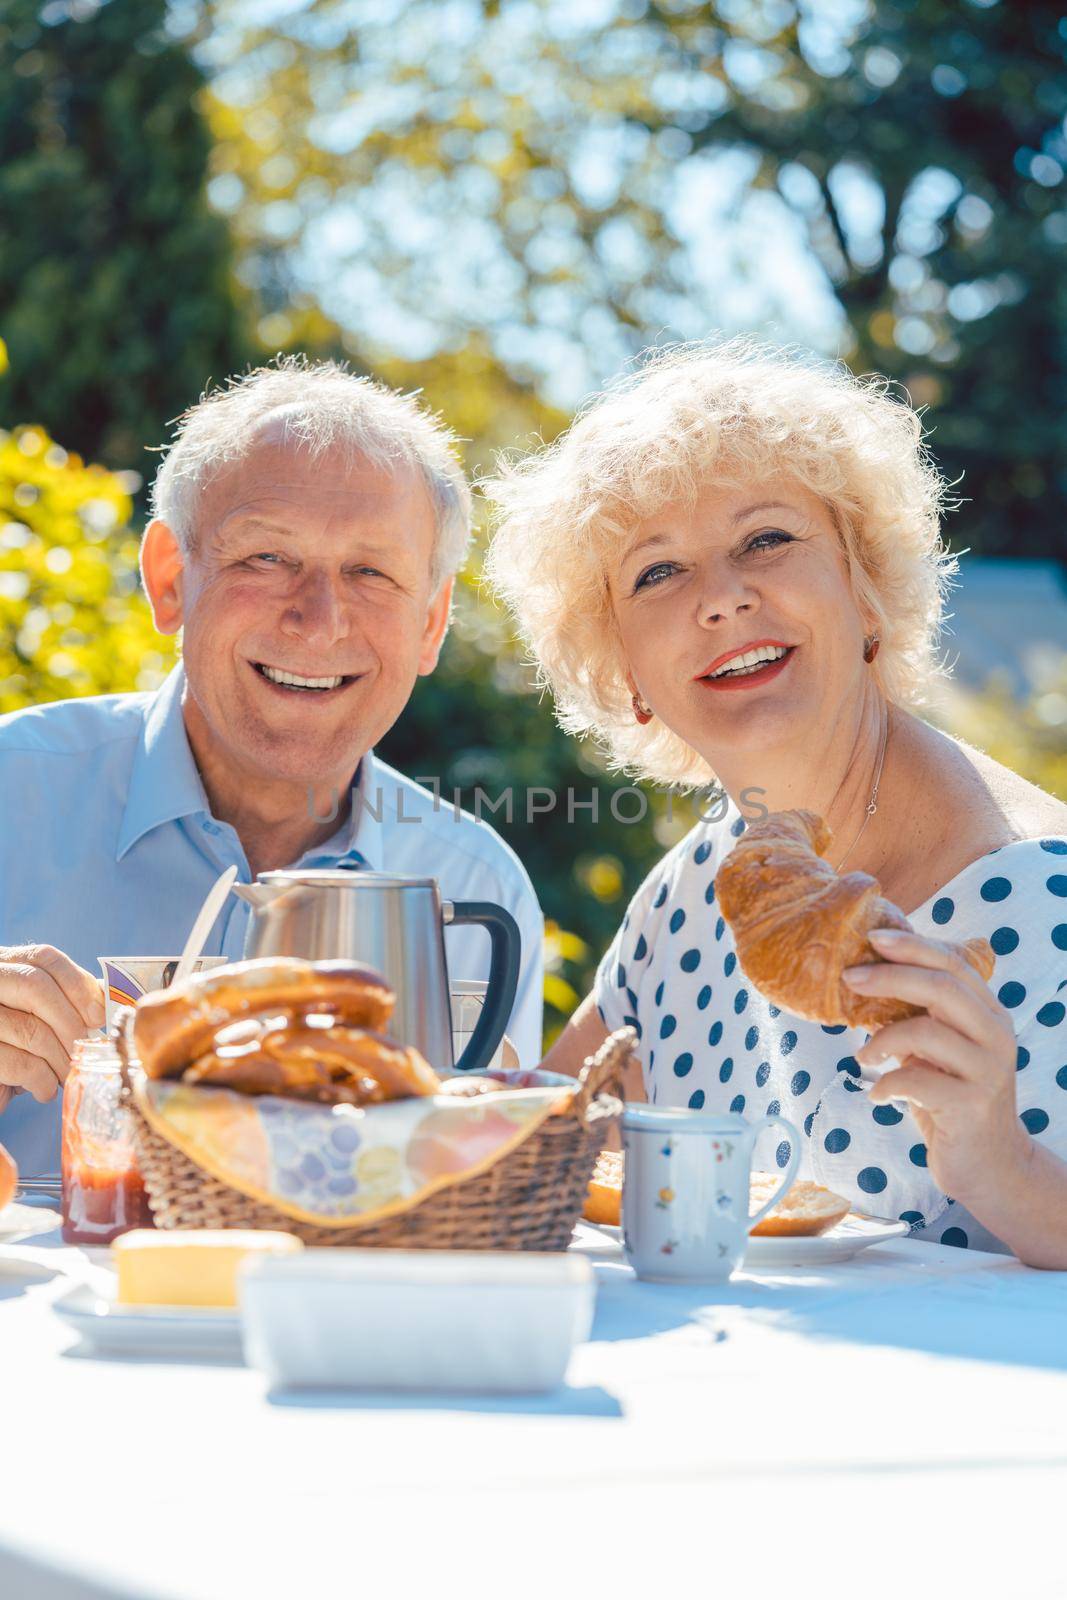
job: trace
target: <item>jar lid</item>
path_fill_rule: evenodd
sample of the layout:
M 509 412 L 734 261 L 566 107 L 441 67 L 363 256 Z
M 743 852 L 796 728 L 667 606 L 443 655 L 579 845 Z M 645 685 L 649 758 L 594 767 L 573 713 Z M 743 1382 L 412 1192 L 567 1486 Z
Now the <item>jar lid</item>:
M 626 1103 L 622 1123 L 623 1130 L 686 1133 L 735 1134 L 749 1128 L 750 1124 L 740 1115 L 733 1113 L 720 1113 L 684 1108 L 656 1107 L 639 1103 Z

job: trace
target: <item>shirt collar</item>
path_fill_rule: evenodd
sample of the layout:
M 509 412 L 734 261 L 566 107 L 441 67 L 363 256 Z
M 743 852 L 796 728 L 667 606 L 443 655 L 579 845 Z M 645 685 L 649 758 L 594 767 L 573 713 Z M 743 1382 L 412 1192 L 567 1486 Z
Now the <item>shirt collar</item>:
M 156 827 L 195 813 L 210 813 L 209 803 L 187 738 L 181 706 L 186 674 L 178 662 L 157 692 L 146 703 L 142 732 L 135 753 L 122 822 L 117 843 L 117 860 L 121 860 L 139 839 Z

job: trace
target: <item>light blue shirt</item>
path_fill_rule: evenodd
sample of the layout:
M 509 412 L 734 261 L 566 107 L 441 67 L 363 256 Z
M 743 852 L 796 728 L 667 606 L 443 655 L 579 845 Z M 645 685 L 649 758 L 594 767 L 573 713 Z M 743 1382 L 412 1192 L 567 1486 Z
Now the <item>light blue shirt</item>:
M 235 829 L 214 819 L 187 737 L 181 707 L 185 671 L 179 664 L 156 693 L 81 698 L 34 707 L 0 717 L 0 793 L 3 797 L 3 826 L 0 830 L 0 945 L 50 943 L 96 975 L 99 956 L 178 955 L 211 883 L 229 866 L 237 865 L 239 881 L 250 882 L 249 865 Z M 486 823 L 434 799 L 434 795 L 370 754 L 360 762 L 349 816 L 334 836 L 289 866 L 330 867 L 362 859 L 372 870 L 437 878 L 443 899 L 492 901 L 505 907 L 517 920 L 522 939 L 522 964 L 516 1002 L 507 1030 L 525 1066 L 541 1059 L 543 918 L 530 880 L 513 851 Z M 59 1170 L 60 1096 L 44 1106 L 22 1093 L 0 1117 L 0 1137 L 27 1176 Z M 449 926 L 444 930 L 449 979 L 485 980 L 489 971 L 490 936 L 480 927 Z M 203 952 L 242 958 L 250 907 L 231 896 Z

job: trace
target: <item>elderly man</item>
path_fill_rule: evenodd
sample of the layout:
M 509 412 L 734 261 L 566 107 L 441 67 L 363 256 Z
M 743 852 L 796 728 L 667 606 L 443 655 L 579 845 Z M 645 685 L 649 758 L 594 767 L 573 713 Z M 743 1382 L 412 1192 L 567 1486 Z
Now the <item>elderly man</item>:
M 183 635 L 182 661 L 158 692 L 71 700 L 0 717 L 0 784 L 8 822 L 0 838 L 0 1136 L 26 1173 L 56 1172 L 59 1162 L 58 1096 L 74 1039 L 103 1020 L 95 957 L 102 954 L 168 955 L 179 951 L 212 880 L 231 864 L 244 882 L 271 868 L 350 865 L 437 878 L 446 898 L 496 901 L 517 918 L 524 948 L 518 993 L 508 1030 L 525 1062 L 540 1058 L 542 917 L 531 884 L 514 854 L 486 824 L 435 803 L 433 795 L 376 758 L 372 747 L 404 711 L 417 677 L 433 672 L 447 628 L 454 580 L 469 539 L 469 492 L 446 431 L 412 400 L 334 366 L 288 360 L 235 381 L 189 410 L 158 472 L 142 553 L 142 577 L 160 632 Z M 482 928 L 448 927 L 446 949 L 452 978 L 487 977 L 490 941 Z M 205 952 L 235 959 L 243 954 L 248 908 L 232 898 Z

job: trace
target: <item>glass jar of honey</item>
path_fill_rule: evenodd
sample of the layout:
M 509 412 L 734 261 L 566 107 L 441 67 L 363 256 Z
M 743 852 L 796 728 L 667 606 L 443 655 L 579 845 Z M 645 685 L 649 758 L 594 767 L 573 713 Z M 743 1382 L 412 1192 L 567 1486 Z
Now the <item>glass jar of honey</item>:
M 62 1238 L 71 1244 L 106 1246 L 122 1232 L 154 1225 L 135 1155 L 131 1113 L 122 1100 L 121 1062 L 112 1038 L 89 1037 L 75 1042 L 71 1069 L 64 1088 L 62 1118 Z

